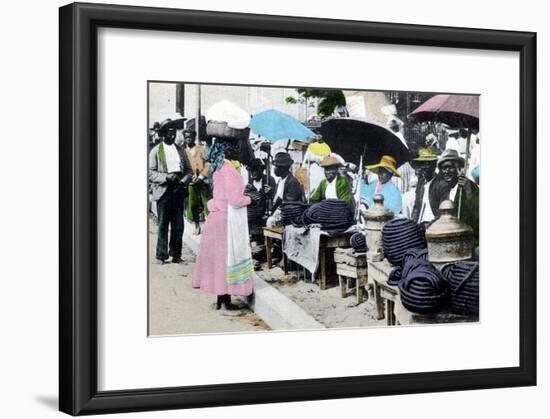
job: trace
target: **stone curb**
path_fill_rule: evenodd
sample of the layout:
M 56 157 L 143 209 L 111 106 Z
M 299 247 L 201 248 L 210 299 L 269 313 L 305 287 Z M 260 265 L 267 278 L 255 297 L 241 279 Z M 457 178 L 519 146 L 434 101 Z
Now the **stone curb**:
M 268 283 L 256 273 L 254 275 L 254 295 L 250 304 L 253 311 L 273 330 L 293 330 L 322 329 L 326 327 L 318 322 L 295 303 Z M 192 235 L 193 227 L 186 219 L 185 224 L 184 243 L 197 255 L 199 246 L 199 236 Z

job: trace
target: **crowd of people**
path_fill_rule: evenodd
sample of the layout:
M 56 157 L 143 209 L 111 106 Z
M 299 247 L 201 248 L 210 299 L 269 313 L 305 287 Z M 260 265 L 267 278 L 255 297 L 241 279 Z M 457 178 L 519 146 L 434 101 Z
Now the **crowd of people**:
M 282 225 L 281 206 L 290 203 L 314 204 L 327 200 L 343 201 L 355 215 L 372 206 L 374 195 L 381 194 L 384 198 L 384 206 L 398 216 L 428 225 L 439 217 L 439 204 L 448 199 L 454 202 L 456 216 L 474 230 L 475 243 L 478 244 L 479 215 L 479 140 L 476 135 L 470 147 L 478 152 L 465 149 L 467 133 L 461 131 L 451 132 L 451 138 L 443 148 L 429 134 L 408 163 L 414 174 L 409 189 L 404 191 L 393 181 L 402 177 L 394 155 L 382 155 L 377 163 L 363 167 L 348 162 L 333 152 L 323 138 L 315 138 L 308 146 L 302 161 L 295 161 L 287 150 L 274 153 L 247 153 L 247 158 L 243 159 L 243 140 L 235 138 L 213 138 L 209 146 L 198 141 L 196 133 L 193 129 L 177 130 L 169 120 L 154 125 L 151 138 L 152 144 L 149 154 L 149 176 L 151 200 L 155 202 L 158 222 L 158 237 L 156 249 L 156 263 L 181 263 L 184 222 L 184 216 L 194 226 L 193 234 L 200 234 L 200 245 L 192 281 L 193 286 L 217 296 L 216 308 L 232 309 L 231 295 L 247 296 L 253 292 L 252 274 L 262 255 L 253 255 L 250 242 L 263 243 L 263 228 Z M 297 165 L 307 169 L 305 178 L 292 169 Z

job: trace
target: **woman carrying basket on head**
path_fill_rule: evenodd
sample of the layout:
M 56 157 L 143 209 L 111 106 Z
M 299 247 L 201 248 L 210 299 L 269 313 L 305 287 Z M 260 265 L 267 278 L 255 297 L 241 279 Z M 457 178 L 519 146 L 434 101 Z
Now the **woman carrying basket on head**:
M 231 138 L 217 138 L 206 154 L 206 158 L 210 163 L 210 174 L 213 187 L 213 198 L 207 202 L 209 213 L 204 227 L 192 280 L 192 286 L 217 296 L 216 308 L 235 309 L 231 302 L 231 296 L 247 296 L 253 293 L 253 265 L 249 240 L 247 214 L 246 206 L 251 203 L 251 197 L 244 195 L 244 183 L 239 171 L 240 166 L 238 160 L 240 148 L 239 140 Z

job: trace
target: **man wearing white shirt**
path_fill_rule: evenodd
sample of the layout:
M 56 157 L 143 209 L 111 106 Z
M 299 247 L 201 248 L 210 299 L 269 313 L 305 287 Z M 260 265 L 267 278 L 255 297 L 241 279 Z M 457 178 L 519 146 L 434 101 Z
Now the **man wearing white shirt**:
M 171 127 L 171 120 L 167 120 L 162 123 L 159 132 L 163 140 L 151 150 L 149 156 L 149 179 L 152 189 L 152 200 L 157 202 L 158 226 L 158 234 L 156 252 L 157 263 L 164 264 L 171 255 L 173 263 L 181 263 L 184 223 L 183 219 L 184 203 L 187 186 L 192 178 L 192 170 L 184 151 L 175 144 L 176 132 L 175 128 Z
M 445 149 L 448 150 L 454 150 L 458 152 L 459 156 L 466 159 L 467 158 L 468 138 L 468 131 L 464 129 L 460 129 L 454 133 L 454 131 L 450 133 Z M 469 147 L 472 148 L 472 140 Z M 471 135 L 472 137 L 476 137 L 472 134 Z
M 410 162 L 415 171 L 418 181 L 414 193 L 414 199 L 408 202 L 403 207 L 403 215 L 413 220 L 418 223 L 429 223 L 433 221 L 435 217 L 431 209 L 429 198 L 429 193 L 432 182 L 435 176 L 435 172 L 438 156 L 435 149 L 431 148 L 420 148 L 417 157 Z

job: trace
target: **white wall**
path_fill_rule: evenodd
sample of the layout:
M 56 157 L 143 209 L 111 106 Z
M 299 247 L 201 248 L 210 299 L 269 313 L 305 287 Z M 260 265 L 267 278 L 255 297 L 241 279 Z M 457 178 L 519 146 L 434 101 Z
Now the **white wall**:
M 203 84 L 200 89 L 202 115 L 213 105 L 222 100 L 228 100 L 253 115 L 266 110 L 275 109 L 286 113 L 303 122 L 305 115 L 305 104 L 286 104 L 285 99 L 290 96 L 298 97 L 296 90 L 292 88 L 278 88 L 254 86 L 220 85 Z M 155 121 L 161 121 L 175 114 L 176 83 L 163 83 L 151 82 L 149 86 L 149 126 L 151 127 Z M 184 116 L 188 119 L 196 117 L 198 108 L 198 84 L 185 83 L 184 102 Z M 186 72 L 182 71 L 181 78 L 184 82 Z M 311 116 L 316 110 L 310 109 L 308 115 Z
M 1 267 L 2 291 L 0 305 L 2 340 L 0 347 L 0 389 L 3 401 L 0 408 L 2 418 L 44 418 L 61 416 L 55 409 L 57 389 L 57 96 L 58 7 L 63 1 L 4 2 L 1 15 L 2 50 L 0 113 L 3 117 L 3 199 L 0 211 L 2 246 Z M 542 76 L 550 73 L 550 29 L 544 1 L 499 2 L 497 10 L 494 2 L 463 0 L 454 7 L 434 0 L 379 2 L 370 3 L 347 0 L 336 2 L 299 2 L 292 0 L 265 2 L 247 0 L 125 1 L 110 0 L 114 3 L 262 13 L 296 15 L 438 25 L 481 27 L 499 29 L 538 31 L 539 170 L 538 235 L 539 277 L 539 387 L 413 395 L 300 403 L 134 414 L 124 417 L 258 418 L 301 417 L 329 418 L 341 416 L 380 417 L 387 412 L 390 418 L 441 418 L 488 417 L 495 418 L 546 417 L 550 408 L 550 372 L 543 358 L 549 333 L 541 334 L 548 319 L 548 310 L 540 303 L 549 301 L 548 287 L 544 287 L 543 238 L 550 236 L 543 214 L 548 202 L 548 192 L 543 183 L 550 181 L 547 163 L 549 152 L 542 123 L 550 113 L 548 80 Z M 28 149 L 13 149 L 24 142 L 11 140 L 27 139 Z M 38 106 L 28 106 L 31 85 L 33 99 Z M 20 134 L 9 132 L 12 127 L 25 127 Z M 268 69 L 268 63 L 259 63 L 259 70 Z
M 290 96 L 298 97 L 296 90 L 292 88 L 266 87 L 258 86 L 218 85 L 203 84 L 201 87 L 201 105 L 203 114 L 212 106 L 216 103 L 222 100 L 228 100 L 253 115 L 266 110 L 275 109 L 286 113 L 303 122 L 305 113 L 303 104 L 286 104 L 285 99 Z M 185 117 L 193 117 L 197 114 L 198 98 L 198 89 L 196 84 L 189 84 L 185 83 Z M 310 117 L 314 110 L 310 109 L 308 114 Z
M 150 104 L 149 109 L 149 116 L 148 127 L 152 127 L 154 122 L 161 122 L 167 118 L 180 117 L 176 113 L 176 83 L 150 83 L 148 87 L 149 91 L 149 100 Z

